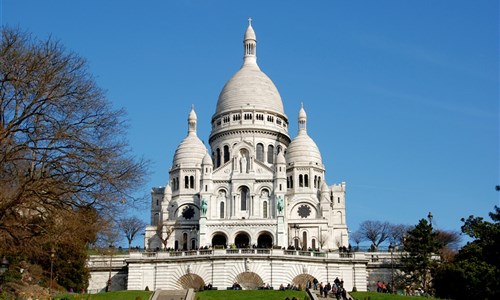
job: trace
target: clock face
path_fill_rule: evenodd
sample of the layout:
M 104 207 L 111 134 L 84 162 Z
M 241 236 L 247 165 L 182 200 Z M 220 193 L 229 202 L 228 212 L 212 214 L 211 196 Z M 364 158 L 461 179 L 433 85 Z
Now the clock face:
M 309 205 L 301 205 L 298 209 L 298 215 L 302 218 L 307 218 L 311 213 L 311 207 L 310 209 Z
M 194 208 L 190 206 L 188 206 L 184 208 L 182 212 L 182 217 L 183 215 L 184 219 L 188 220 L 192 218 L 194 218 L 193 217 L 195 213 Z

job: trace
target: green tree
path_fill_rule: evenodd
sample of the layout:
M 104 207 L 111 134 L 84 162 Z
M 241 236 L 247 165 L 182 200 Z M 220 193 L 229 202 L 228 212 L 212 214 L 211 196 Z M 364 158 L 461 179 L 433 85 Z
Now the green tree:
M 500 299 L 500 284 L 498 280 L 500 276 L 500 208 L 495 206 L 495 211 L 489 214 L 493 222 L 486 221 L 481 217 L 470 216 L 466 219 L 462 219 L 463 225 L 461 228 L 463 233 L 474 239 L 460 249 L 458 253 L 455 257 L 454 261 L 441 267 L 436 274 L 435 279 L 436 294 L 440 297 L 458 299 Z
M 144 181 L 148 163 L 142 159 L 134 157 L 124 136 L 126 127 L 124 111 L 114 109 L 87 69 L 86 61 L 74 53 L 66 50 L 58 42 L 50 39 L 41 41 L 16 29 L 2 28 L 0 34 L 0 241 L 0 256 L 23 256 L 28 263 L 41 263 L 44 270 L 50 270 L 48 250 L 55 249 L 63 261 L 56 257 L 54 264 L 56 273 L 62 270 L 60 266 L 78 263 L 81 270 L 86 262 L 79 257 L 86 245 L 94 241 L 102 219 L 110 219 L 120 214 L 126 203 L 135 203 L 133 195 Z M 66 251 L 74 251 L 78 247 L 78 259 L 68 261 L 62 254 Z M 91 211 L 92 221 L 83 221 L 81 217 L 82 210 Z M 85 284 L 86 278 L 72 278 L 71 285 Z
M 417 225 L 413 229 L 409 230 L 406 237 L 403 242 L 405 253 L 401 258 L 401 269 L 404 273 L 408 284 L 414 288 L 421 288 L 425 293 L 430 293 L 431 272 L 437 268 L 438 260 L 436 256 L 441 247 L 437 239 L 437 233 L 433 231 L 433 226 L 424 219 L 421 219 Z

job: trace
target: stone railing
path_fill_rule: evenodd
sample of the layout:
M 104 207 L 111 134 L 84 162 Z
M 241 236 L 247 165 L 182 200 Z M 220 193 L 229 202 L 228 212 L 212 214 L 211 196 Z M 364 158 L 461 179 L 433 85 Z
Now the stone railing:
M 309 251 L 274 249 L 252 248 L 231 249 L 207 249 L 183 251 L 158 251 L 130 252 L 130 259 L 148 258 L 163 259 L 171 257 L 197 257 L 220 256 L 231 256 L 235 255 L 252 256 L 271 256 L 275 257 L 284 256 L 284 257 L 295 256 L 322 259 L 361 259 L 370 258 L 365 256 L 365 253 L 357 252 L 331 252 Z

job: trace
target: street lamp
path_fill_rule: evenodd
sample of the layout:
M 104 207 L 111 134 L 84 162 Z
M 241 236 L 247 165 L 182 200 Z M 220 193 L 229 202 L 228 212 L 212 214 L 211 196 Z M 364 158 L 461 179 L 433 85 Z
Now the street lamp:
M 53 248 L 51 248 L 50 255 L 50 277 L 49 294 L 51 299 L 52 297 L 52 291 L 53 273 L 53 263 L 55 256 L 55 249 Z
M 432 227 L 432 224 L 433 216 L 431 212 L 429 212 L 427 217 L 429 221 L 429 223 Z
M 393 259 L 394 245 L 391 243 L 389 246 L 389 250 L 391 254 L 391 293 L 394 294 L 394 274 Z

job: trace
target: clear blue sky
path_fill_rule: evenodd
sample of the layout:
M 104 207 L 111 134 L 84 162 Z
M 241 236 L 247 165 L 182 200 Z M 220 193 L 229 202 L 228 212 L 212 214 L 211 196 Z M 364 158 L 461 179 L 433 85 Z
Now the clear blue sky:
M 353 232 L 363 220 L 386 220 L 393 223 L 415 224 L 432 211 L 436 227 L 449 230 L 460 230 L 460 218 L 473 215 L 486 217 L 499 202 L 500 193 L 495 191 L 499 178 L 499 5 L 497 0 L 467 1 L 207 1 L 50 1 L 0 0 L 1 24 L 21 28 L 43 39 L 50 35 L 88 60 L 89 69 L 114 105 L 126 109 L 130 120 L 129 139 L 135 155 L 149 158 L 153 164 L 145 193 L 152 187 L 165 185 L 175 149 L 187 133 L 187 116 L 193 103 L 198 114 L 198 136 L 207 143 L 210 130 L 210 122 L 222 86 L 239 68 L 242 62 L 242 38 L 247 26 L 247 18 L 252 16 L 258 42 L 258 62 L 262 70 L 273 80 L 281 94 L 290 123 L 290 136 L 297 134 L 297 114 L 302 101 L 308 115 L 308 131 L 321 150 L 328 184 L 347 182 L 347 224 Z M 145 208 L 139 215 L 149 221 L 149 208 Z

